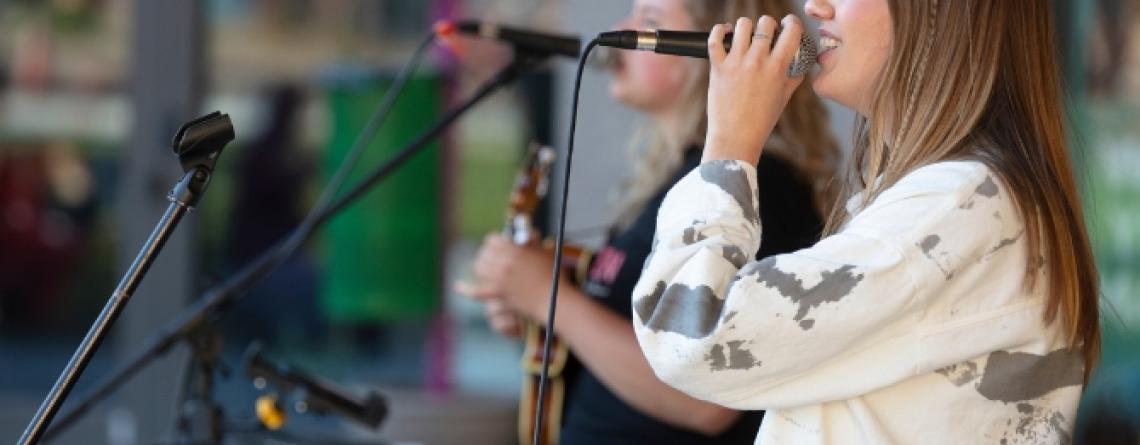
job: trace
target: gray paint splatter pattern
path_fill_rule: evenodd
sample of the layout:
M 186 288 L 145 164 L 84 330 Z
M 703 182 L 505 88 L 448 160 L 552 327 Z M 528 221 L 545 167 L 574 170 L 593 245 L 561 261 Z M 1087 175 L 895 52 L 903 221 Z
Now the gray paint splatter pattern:
M 692 339 L 702 339 L 712 333 L 721 317 L 724 305 L 724 301 L 716 297 L 712 289 L 702 285 L 694 288 L 680 284 L 673 284 L 666 287 L 666 282 L 660 281 L 650 295 L 645 296 L 635 302 L 634 307 L 645 326 L 657 332 L 674 332 Z
M 975 380 L 980 377 L 977 364 L 971 361 L 965 362 L 937 369 L 935 372 L 944 376 L 957 387 L 961 387 Z
M 988 198 L 992 198 L 998 195 L 999 190 L 992 176 L 987 175 L 986 179 L 976 188 L 975 195 L 982 196 Z
M 682 236 L 682 242 L 686 245 L 691 245 L 707 239 L 708 238 L 704 234 L 699 232 L 695 227 L 689 227 L 684 230 Z
M 1000 240 L 998 244 L 987 253 L 987 256 L 992 255 L 1003 249 L 1012 245 L 1016 243 L 1024 234 L 1024 229 L 1016 235 L 1010 238 Z
M 738 269 L 743 267 L 747 263 L 749 258 L 740 247 L 730 245 L 722 246 L 722 255 L 726 260 L 732 264 Z
M 706 354 L 705 359 L 712 371 L 737 370 L 748 370 L 762 365 L 761 361 L 757 360 L 751 351 L 742 348 L 744 341 L 730 341 L 725 344 L 728 346 L 727 356 L 724 345 L 718 344 L 713 345 L 708 354 Z
M 1025 353 L 1012 353 L 1004 351 L 996 351 L 989 356 L 981 381 L 977 387 L 977 391 L 989 400 L 1011 403 L 1035 399 L 1059 388 L 1083 384 L 1083 359 L 1078 350 L 1061 349 L 1042 356 Z
M 758 207 L 753 203 L 753 192 L 745 172 L 734 164 L 727 161 L 715 161 L 701 164 L 699 171 L 703 180 L 720 188 L 734 199 L 741 210 L 744 217 L 748 222 L 755 224 L 759 223 Z
M 978 393 L 990 400 L 1003 403 L 1014 403 L 1017 411 L 1015 418 L 1008 421 L 999 441 L 1000 445 L 1013 445 L 1047 443 L 1071 444 L 1071 435 L 1065 428 L 1068 424 L 1063 414 L 1051 408 L 1034 405 L 1036 400 L 1059 388 L 1081 384 L 1083 377 L 1083 360 L 1078 352 L 1062 349 L 1043 356 L 1033 354 L 998 351 L 990 354 L 983 372 L 979 373 L 977 363 L 969 361 L 935 370 L 956 386 L 960 387 L 977 382 L 974 386 Z
M 1060 349 L 1044 356 L 1018 352 L 996 351 L 989 355 L 984 369 L 980 374 L 976 363 L 969 361 L 934 370 L 959 387 L 981 379 L 976 388 L 980 394 L 990 400 L 1006 403 L 1017 403 L 1032 400 L 1043 396 L 1054 390 L 1064 387 L 1083 384 L 1083 359 L 1079 351 L 1074 350 Z
M 1072 443 L 1071 434 L 1064 428 L 1067 424 L 1065 416 L 1061 413 L 1049 408 L 1036 406 L 1030 403 L 1018 403 L 1017 407 L 1016 424 L 1012 421 L 1008 422 L 999 442 L 1002 445 L 1025 445 L 1047 443 L 1057 443 L 1067 445 Z
M 939 257 L 944 257 L 948 254 L 943 253 L 940 255 L 933 251 L 942 241 L 940 236 L 933 234 L 923 238 L 919 243 L 915 244 L 922 250 L 923 254 L 935 264 L 942 273 L 946 280 L 950 280 L 954 275 L 953 271 L 949 270 L 948 266 L 943 264 Z
M 941 238 L 937 235 L 929 235 L 921 241 L 918 245 L 925 254 L 930 257 L 932 250 L 941 242 Z
M 973 195 L 959 207 L 962 209 L 971 209 L 974 207 L 977 197 L 992 198 L 996 197 L 998 195 L 999 191 L 998 187 L 992 176 L 987 176 L 985 180 L 975 190 Z
M 755 275 L 758 283 L 777 290 L 781 295 L 798 305 L 798 310 L 793 320 L 797 321 L 803 330 L 808 330 L 814 327 L 815 320 L 806 318 L 810 310 L 823 304 L 837 302 L 849 295 L 865 275 L 852 273 L 856 266 L 846 265 L 834 270 L 821 271 L 821 282 L 810 288 L 805 288 L 801 279 L 792 274 L 777 269 L 775 258 L 770 257 L 758 262 L 752 263 L 747 267 L 746 275 Z

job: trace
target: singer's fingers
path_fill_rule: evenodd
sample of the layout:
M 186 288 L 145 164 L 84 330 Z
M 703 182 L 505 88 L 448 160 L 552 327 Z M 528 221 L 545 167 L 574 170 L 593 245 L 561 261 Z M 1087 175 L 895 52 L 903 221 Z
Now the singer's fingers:
M 752 59 L 769 54 L 777 34 L 777 22 L 773 17 L 765 15 L 758 19 L 754 32 L 752 45 L 747 56 Z
M 715 66 L 718 65 L 726 58 L 727 54 L 723 44 L 724 37 L 727 33 L 728 26 L 724 24 L 716 24 L 710 32 L 708 43 L 707 41 L 710 62 Z
M 749 48 L 752 44 L 752 37 L 754 26 L 752 19 L 745 17 L 741 17 L 736 21 L 732 43 L 732 47 L 729 51 L 730 56 L 735 55 L 739 58 L 746 54 Z
M 789 14 L 782 19 L 781 23 L 783 28 L 780 36 L 773 50 L 773 59 L 781 62 L 780 68 L 785 70 L 792 62 L 796 54 L 800 49 L 804 29 L 800 21 L 796 16 Z

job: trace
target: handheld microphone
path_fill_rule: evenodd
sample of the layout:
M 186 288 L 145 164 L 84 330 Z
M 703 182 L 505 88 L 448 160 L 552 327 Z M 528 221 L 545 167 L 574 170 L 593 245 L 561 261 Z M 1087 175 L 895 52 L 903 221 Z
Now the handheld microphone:
M 436 23 L 435 30 L 437 34 L 445 36 L 458 32 L 464 34 L 499 40 L 512 45 L 517 49 L 540 56 L 557 55 L 575 58 L 579 56 L 581 45 L 580 39 L 576 37 L 522 30 L 489 23 L 471 20 L 454 22 L 444 20 Z
M 614 48 L 652 51 L 657 53 L 708 59 L 709 32 L 699 32 L 659 30 L 638 31 L 632 30 L 621 30 L 600 33 L 597 38 L 599 45 Z M 815 64 L 818 53 L 818 45 L 812 37 L 805 33 L 801 39 L 799 48 L 788 71 L 788 77 L 796 77 L 804 74 Z M 733 33 L 725 34 L 723 43 L 726 51 L 731 50 Z M 772 38 L 773 45 L 779 32 Z

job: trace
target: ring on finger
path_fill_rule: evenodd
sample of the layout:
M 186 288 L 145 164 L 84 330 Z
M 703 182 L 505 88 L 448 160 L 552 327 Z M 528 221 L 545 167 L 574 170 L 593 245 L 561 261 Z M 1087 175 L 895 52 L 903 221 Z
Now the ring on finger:
M 756 33 L 752 35 L 752 39 L 754 40 L 759 39 L 770 39 L 771 37 L 770 35 L 763 33 Z

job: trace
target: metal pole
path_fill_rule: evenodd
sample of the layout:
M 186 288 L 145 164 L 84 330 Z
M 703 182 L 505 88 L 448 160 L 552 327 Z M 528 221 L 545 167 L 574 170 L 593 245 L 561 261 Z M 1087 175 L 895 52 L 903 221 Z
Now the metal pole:
M 164 214 L 148 238 L 72 357 L 20 439 L 19 444 L 26 445 L 37 443 L 89 362 L 94 353 L 102 342 L 110 328 L 123 310 L 149 268 L 181 219 L 190 208 L 191 203 L 176 198 L 182 195 L 176 191 L 194 181 L 207 181 L 209 174 L 203 169 L 195 169 L 185 175 L 168 198 L 170 202 Z

